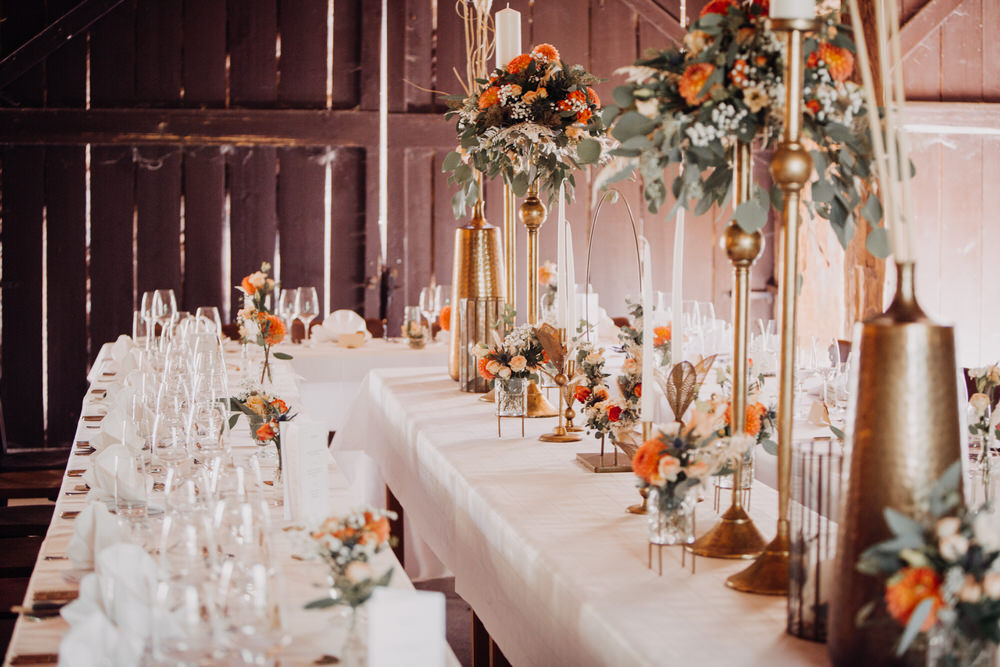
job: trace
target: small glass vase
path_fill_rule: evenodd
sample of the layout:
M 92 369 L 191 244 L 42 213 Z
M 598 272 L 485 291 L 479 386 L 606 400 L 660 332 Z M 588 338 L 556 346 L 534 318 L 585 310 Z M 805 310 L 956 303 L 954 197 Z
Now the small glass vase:
M 412 337 L 408 337 L 408 344 L 411 349 L 423 349 L 426 344 L 426 336 L 414 336 Z
M 665 545 L 690 544 L 694 541 L 694 510 L 697 499 L 696 487 L 689 488 L 678 496 L 664 494 L 658 487 L 649 487 L 647 502 L 647 512 L 650 544 Z
M 362 605 L 350 607 L 349 625 L 339 659 L 342 667 L 366 667 L 368 662 L 367 657 L 368 650 L 367 641 L 367 612 Z
M 975 639 L 964 636 L 954 625 L 938 623 L 933 626 L 928 635 L 926 667 L 992 667 L 996 664 L 997 654 L 997 645 L 985 638 Z
M 755 454 L 756 446 L 749 448 L 744 455 L 741 478 L 741 483 L 740 490 L 746 490 L 751 488 L 754 477 L 755 459 Z M 724 489 L 732 489 L 734 476 L 732 473 L 727 475 L 718 475 L 713 478 L 716 487 Z
M 494 384 L 496 415 L 502 417 L 519 417 L 525 415 L 526 409 L 527 386 L 528 382 L 526 378 L 510 378 L 506 380 L 498 379 Z

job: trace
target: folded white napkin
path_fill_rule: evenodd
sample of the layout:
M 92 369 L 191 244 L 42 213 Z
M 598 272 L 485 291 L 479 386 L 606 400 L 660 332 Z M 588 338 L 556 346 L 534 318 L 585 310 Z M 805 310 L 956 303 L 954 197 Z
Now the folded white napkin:
M 74 531 L 66 550 L 67 555 L 76 570 L 94 570 L 95 556 L 106 548 L 122 541 L 123 532 L 116 516 L 110 513 L 102 502 L 92 502 L 77 517 L 74 523 Z
M 115 362 L 119 364 L 123 363 L 133 348 L 134 348 L 134 344 L 128 335 L 121 334 L 111 348 L 111 359 Z
M 598 338 L 602 340 L 610 339 L 616 341 L 619 329 L 603 307 L 599 307 L 598 332 Z
M 337 335 L 344 333 L 351 333 L 367 331 L 366 322 L 360 315 L 353 311 L 345 309 L 341 309 L 330 313 L 325 317 L 321 327 L 328 332 Z
M 118 489 L 119 494 L 125 499 L 140 500 L 149 496 L 148 479 L 143 479 L 132 467 L 132 452 L 124 445 L 117 443 L 108 445 L 95 455 L 93 464 L 83 475 L 83 480 L 90 486 L 89 500 L 105 501 L 115 499 L 115 479 L 116 463 L 124 470 L 128 468 L 128 473 L 123 473 Z M 143 490 L 144 483 L 147 488 Z
M 153 590 L 158 575 L 155 561 L 138 545 L 119 543 L 106 548 L 97 555 L 94 573 L 86 575 L 81 581 L 78 598 L 61 610 L 61 615 L 71 627 L 60 643 L 59 666 L 88 667 L 94 665 L 128 666 L 139 664 L 146 640 L 150 634 Z

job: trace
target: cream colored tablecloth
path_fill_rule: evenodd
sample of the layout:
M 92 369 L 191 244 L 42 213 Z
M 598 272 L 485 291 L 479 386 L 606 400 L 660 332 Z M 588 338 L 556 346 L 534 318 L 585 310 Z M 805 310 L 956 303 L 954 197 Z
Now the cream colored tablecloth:
M 347 618 L 341 608 L 319 611 L 305 611 L 304 603 L 319 597 L 317 592 L 326 580 L 326 571 L 321 563 L 293 560 L 291 540 L 279 529 L 289 524 L 282 517 L 282 508 L 274 508 L 272 517 L 276 530 L 274 540 L 285 588 L 285 626 L 291 633 L 291 643 L 280 655 L 282 665 L 309 665 L 324 654 L 337 655 L 347 630 Z M 63 485 L 53 518 L 33 573 L 25 600 L 26 605 L 32 600 L 35 591 L 67 590 L 76 588 L 64 576 L 71 567 L 67 560 L 45 560 L 46 555 L 64 555 L 73 530 L 72 520 L 60 518 L 63 512 L 83 510 L 87 496 L 68 496 L 64 494 L 83 482 L 78 478 L 64 477 Z M 8 665 L 13 656 L 29 654 L 58 654 L 59 643 L 68 626 L 60 616 L 33 622 L 22 617 L 18 620 L 4 663 Z M 360 501 L 350 491 L 347 483 L 331 456 L 329 469 L 331 512 L 343 512 L 359 505 Z M 299 398 L 292 370 L 285 362 L 275 362 L 274 367 L 274 385 L 278 394 L 294 407 Z M 390 550 L 379 555 L 382 567 L 395 567 L 391 587 L 413 588 Z M 242 421 L 234 433 L 234 452 L 237 456 L 250 454 L 254 447 L 245 425 Z M 68 463 L 68 469 L 86 468 L 92 457 L 72 455 Z M 95 431 L 80 420 L 76 436 L 76 441 L 86 441 Z M 105 387 L 117 378 L 97 375 L 92 388 Z M 238 350 L 227 353 L 227 362 L 235 368 L 239 361 Z M 108 357 L 110 345 L 105 345 L 95 363 L 100 366 Z M 95 399 L 89 392 L 84 401 L 82 415 L 90 414 L 89 404 Z M 449 665 L 459 664 L 450 649 L 446 653 Z
M 344 451 L 363 450 L 374 459 L 419 534 L 456 578 L 456 589 L 471 605 L 513 665 L 707 665 L 826 664 L 826 647 L 785 635 L 786 599 L 741 594 L 724 587 L 724 579 L 747 563 L 698 558 L 696 575 L 681 567 L 679 548 L 665 548 L 663 577 L 647 568 L 646 518 L 626 514 L 623 508 L 639 499 L 631 474 L 592 474 L 575 462 L 575 453 L 596 450 L 593 439 L 573 444 L 542 443 L 536 438 L 553 427 L 554 420 L 528 420 L 523 440 L 518 422 L 505 421 L 503 438 L 497 438 L 493 406 L 460 391 L 444 373 L 422 369 L 395 369 L 370 372 L 333 444 L 336 458 Z M 776 526 L 776 492 L 757 482 L 753 491 L 752 516 L 768 538 Z M 699 533 L 708 529 L 716 520 L 709 501 L 700 503 L 697 512 Z

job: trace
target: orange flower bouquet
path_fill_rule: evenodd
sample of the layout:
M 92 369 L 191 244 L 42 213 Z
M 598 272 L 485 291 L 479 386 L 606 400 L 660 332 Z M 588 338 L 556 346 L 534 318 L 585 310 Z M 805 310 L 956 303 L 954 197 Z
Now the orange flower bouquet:
M 857 569 L 868 574 L 886 577 L 883 601 L 871 601 L 858 615 L 860 623 L 868 622 L 879 607 L 904 628 L 897 649 L 897 655 L 902 655 L 919 635 L 929 634 L 927 665 L 993 665 L 1000 640 L 1000 514 L 992 504 L 971 512 L 964 505 L 958 483 L 962 474 L 960 461 L 956 461 L 932 487 L 920 512 L 925 519 L 918 521 L 889 507 L 883 510 L 892 537 L 867 549 L 861 556 Z
M 283 341 L 286 334 L 286 327 L 281 318 L 271 312 L 268 299 L 277 286 L 276 282 L 267 276 L 271 268 L 269 263 L 263 262 L 260 270 L 245 277 L 236 288 L 244 294 L 244 307 L 237 312 L 237 319 L 241 341 L 245 344 L 253 343 L 264 348 L 264 360 L 259 383 L 264 383 L 265 375 L 270 381 L 271 373 L 269 362 L 271 354 L 271 347 Z M 275 358 L 289 360 L 293 356 L 283 353 L 273 353 Z
M 266 447 L 271 444 L 275 446 L 278 456 L 278 467 L 281 467 L 280 450 L 281 446 L 280 433 L 280 423 L 292 420 L 296 415 L 291 413 L 288 404 L 281 398 L 257 389 L 252 389 L 228 400 L 231 413 L 229 423 L 230 429 L 235 426 L 241 415 L 246 417 L 253 440 L 259 447 Z

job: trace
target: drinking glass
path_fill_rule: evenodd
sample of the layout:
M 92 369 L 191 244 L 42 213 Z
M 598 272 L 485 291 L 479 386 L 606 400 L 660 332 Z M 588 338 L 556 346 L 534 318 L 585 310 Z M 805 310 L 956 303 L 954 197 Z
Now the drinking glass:
M 161 330 L 166 328 L 166 325 L 171 322 L 177 313 L 177 305 L 175 293 L 172 289 L 158 289 L 153 292 L 151 308 L 151 315 L 155 322 L 161 326 Z
M 197 308 L 195 315 L 198 321 L 207 320 L 213 323 L 220 338 L 221 338 L 221 328 L 222 326 L 221 319 L 217 306 L 202 306 Z
M 419 308 L 425 319 L 430 330 L 432 341 L 433 339 L 433 327 L 435 315 L 438 311 L 438 295 L 434 287 L 426 287 L 421 289 L 419 297 Z
M 116 514 L 129 521 L 144 519 L 147 515 L 148 495 L 148 477 L 144 457 L 139 453 L 133 456 L 127 455 L 122 455 L 114 457 L 114 497 Z
M 241 663 L 258 665 L 273 664 L 274 654 L 287 640 L 282 617 L 282 588 L 279 574 L 262 563 L 231 558 L 222 563 L 218 584 L 219 609 L 225 648 L 232 658 L 238 659 Z
M 317 291 L 315 287 L 300 287 L 296 290 L 295 311 L 295 317 L 304 324 L 305 331 L 304 340 L 310 339 L 310 323 L 319 315 L 319 307 Z
M 278 315 L 285 321 L 287 329 L 290 332 L 297 315 L 296 306 L 297 289 L 282 289 L 278 299 Z
M 183 579 L 167 579 L 157 582 L 153 597 L 154 621 L 151 625 L 151 653 L 156 665 L 195 665 L 210 664 L 216 656 L 217 634 L 216 606 L 212 594 L 212 586 Z

